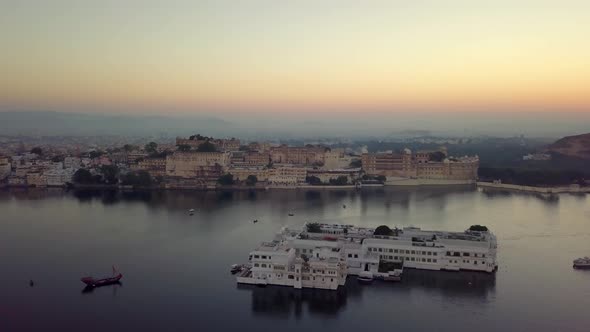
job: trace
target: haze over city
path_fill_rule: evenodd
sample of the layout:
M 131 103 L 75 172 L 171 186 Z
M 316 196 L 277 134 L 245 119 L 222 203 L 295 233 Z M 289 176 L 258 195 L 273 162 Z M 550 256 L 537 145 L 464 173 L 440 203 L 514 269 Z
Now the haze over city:
M 0 34 L 4 47 L 0 85 L 0 111 L 42 111 L 72 112 L 99 115 L 148 115 L 182 117 L 215 117 L 252 130 L 285 130 L 307 134 L 306 126 L 317 132 L 313 122 L 328 132 L 363 131 L 387 134 L 388 128 L 399 130 L 433 130 L 505 135 L 522 133 L 559 136 L 569 129 L 580 134 L 589 125 L 590 87 L 590 3 L 586 1 L 421 1 L 321 1 L 278 2 L 274 1 L 153 1 L 103 2 L 81 1 L 19 1 L 5 5 L 0 16 Z M 531 126 L 532 117 L 539 121 Z

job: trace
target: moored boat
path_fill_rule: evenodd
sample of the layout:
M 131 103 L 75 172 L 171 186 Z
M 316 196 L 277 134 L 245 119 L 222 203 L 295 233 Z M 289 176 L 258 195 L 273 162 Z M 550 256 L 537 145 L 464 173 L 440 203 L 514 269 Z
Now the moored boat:
M 231 266 L 231 270 L 230 270 L 232 274 L 235 274 L 243 270 L 244 266 L 243 265 L 235 264 L 234 264 Z
M 373 279 L 373 274 L 370 272 L 364 271 L 362 272 L 361 272 L 357 278 L 358 282 L 362 284 L 369 284 L 373 282 L 374 278 Z
M 579 258 L 574 260 L 573 263 L 573 267 L 576 269 L 590 269 L 590 259 L 589 257 L 585 257 L 583 258 Z
M 123 275 L 116 270 L 114 266 L 113 267 L 113 273 L 112 277 L 109 277 L 100 279 L 96 279 L 92 277 L 85 277 L 81 278 L 81 281 L 90 287 L 97 287 L 118 283 L 121 279 Z

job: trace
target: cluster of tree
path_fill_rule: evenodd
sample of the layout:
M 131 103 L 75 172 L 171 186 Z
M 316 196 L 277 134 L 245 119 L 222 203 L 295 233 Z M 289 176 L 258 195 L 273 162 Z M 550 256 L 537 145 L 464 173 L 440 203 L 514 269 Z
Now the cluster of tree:
M 487 181 L 501 180 L 503 183 L 520 185 L 537 186 L 552 186 L 576 184 L 585 185 L 585 179 L 590 178 L 590 174 L 585 173 L 581 171 L 567 171 L 553 170 L 531 169 L 494 168 L 480 167 L 478 173 L 480 180 Z
M 89 151 L 89 157 L 93 159 L 96 158 L 100 157 L 100 156 L 104 155 L 105 152 L 100 150 Z
M 119 181 L 119 175 L 120 171 L 118 167 L 114 165 L 103 165 L 100 169 L 100 174 L 93 175 L 89 170 L 85 169 L 80 169 L 75 172 L 72 179 L 75 184 L 90 185 L 96 185 L 100 184 L 113 185 L 117 184 Z
M 189 138 L 189 140 L 210 140 L 213 138 L 211 137 L 203 136 L 199 134 L 195 134 L 197 135 L 191 135 Z
M 227 186 L 227 185 L 231 185 L 235 184 L 235 181 L 233 175 L 234 174 L 228 173 L 225 174 L 219 177 L 217 181 L 219 184 Z
M 30 152 L 31 153 L 39 155 L 39 156 L 43 154 L 43 151 L 41 147 L 35 147 L 31 149 Z
M 246 185 L 251 186 L 255 186 L 258 181 L 257 176 L 253 175 L 249 175 L 246 180 Z
M 319 223 L 308 223 L 307 222 L 306 227 L 307 232 L 312 233 L 321 233 L 321 227 Z
M 374 235 L 389 236 L 394 234 L 393 230 L 391 230 L 391 228 L 385 225 L 381 225 L 376 228 L 374 232 Z
M 445 153 L 444 153 L 440 151 L 437 151 L 429 153 L 429 159 L 432 161 L 438 162 L 442 162 L 446 157 Z
M 200 152 L 216 152 L 217 150 L 216 146 L 214 144 L 207 140 L 199 145 L 195 150 L 195 151 Z M 191 145 L 182 144 L 178 146 L 178 150 L 181 151 L 186 152 L 191 151 Z
M 473 231 L 486 232 L 488 231 L 488 228 L 486 226 L 478 225 L 473 225 L 471 226 L 470 226 L 469 230 Z
M 135 171 L 129 172 L 122 176 L 121 177 L 121 184 L 130 186 L 139 187 L 148 187 L 152 185 L 152 179 L 149 173 L 143 170 L 138 170 L 140 171 Z
M 346 176 L 340 176 L 336 178 L 331 178 L 328 183 L 330 185 L 347 185 L 348 183 L 348 177 Z M 307 176 L 306 178 L 306 182 L 312 185 L 323 185 L 326 183 L 323 183 L 319 177 L 315 176 Z

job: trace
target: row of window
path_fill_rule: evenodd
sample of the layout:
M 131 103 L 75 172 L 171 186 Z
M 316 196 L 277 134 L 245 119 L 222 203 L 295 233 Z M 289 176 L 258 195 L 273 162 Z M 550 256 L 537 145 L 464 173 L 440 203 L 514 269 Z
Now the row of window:
M 354 255 L 350 253 L 348 254 L 348 258 L 354 258 L 352 257 L 357 258 L 358 258 L 358 254 L 354 254 Z
M 399 253 L 404 254 L 420 255 L 437 256 L 437 252 L 425 251 L 410 250 L 394 249 L 374 248 L 369 247 L 368 250 L 370 252 L 380 252 Z
M 455 252 L 447 251 L 446 254 L 448 256 L 461 257 L 459 256 L 470 257 L 471 255 L 471 253 L 467 252 Z M 487 256 L 484 254 L 473 253 L 474 258 L 475 257 L 479 257 L 484 258 Z
M 261 255 L 254 255 L 254 258 L 257 259 L 266 259 L 270 260 L 271 258 L 271 256 Z

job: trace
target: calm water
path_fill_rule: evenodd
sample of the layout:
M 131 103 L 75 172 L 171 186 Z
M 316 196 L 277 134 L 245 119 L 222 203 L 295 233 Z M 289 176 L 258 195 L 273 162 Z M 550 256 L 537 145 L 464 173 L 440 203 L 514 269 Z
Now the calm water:
M 244 329 L 294 331 L 304 329 L 328 331 L 498 331 L 590 331 L 590 271 L 576 271 L 570 266 L 573 258 L 590 254 L 590 197 L 566 195 L 551 199 L 521 194 L 485 193 L 469 189 L 381 189 L 354 191 L 287 191 L 222 193 L 218 192 L 110 193 L 67 193 L 57 190 L 0 192 L 0 331 L 58 330 L 103 331 L 203 331 Z M 230 264 L 246 261 L 249 251 L 262 241 L 268 240 L 284 225 L 300 225 L 309 220 L 376 226 L 383 224 L 402 226 L 413 225 L 429 229 L 462 230 L 473 224 L 486 224 L 499 238 L 499 270 L 496 274 L 413 271 L 407 270 L 402 284 L 378 283 L 361 287 L 352 278 L 341 291 L 295 290 L 279 287 L 238 287 L 229 272 Z M 124 273 L 122 285 L 105 287 L 85 293 L 79 278 L 90 273 L 97 276 L 108 274 L 113 263 Z M 186 214 L 189 207 L 197 210 L 193 217 Z M 35 279 L 35 287 L 29 287 L 28 279 Z

